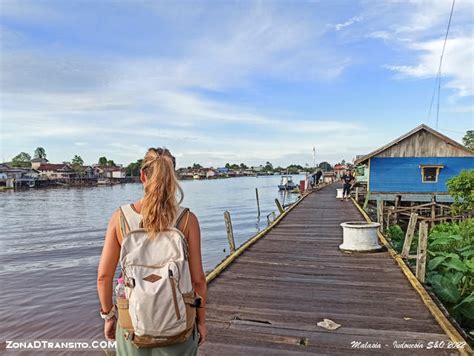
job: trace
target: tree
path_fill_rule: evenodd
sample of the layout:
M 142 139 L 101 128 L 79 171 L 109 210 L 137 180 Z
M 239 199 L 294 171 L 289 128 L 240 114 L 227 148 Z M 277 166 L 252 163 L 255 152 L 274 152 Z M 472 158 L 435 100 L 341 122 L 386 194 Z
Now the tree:
M 98 163 L 101 166 L 106 166 L 108 161 L 106 157 L 104 156 L 103 156 L 99 158 Z
M 46 152 L 44 148 L 42 147 L 37 147 L 34 152 L 34 158 L 45 159 L 46 159 Z
M 232 168 L 231 167 L 230 163 L 226 163 L 224 167 L 228 169 Z
M 73 170 L 81 175 L 84 173 L 84 169 L 83 166 L 84 162 L 82 158 L 78 155 L 75 155 L 72 160 L 71 163 Z
M 449 194 L 454 198 L 454 202 L 452 206 L 453 212 L 458 214 L 471 213 L 474 211 L 474 170 L 464 170 L 457 176 L 452 178 L 447 181 L 447 186 Z
M 341 162 L 342 165 L 345 165 L 346 163 L 347 162 L 343 159 Z
M 241 163 L 239 167 L 241 170 L 247 170 L 248 168 L 248 166 L 243 163 Z
M 273 165 L 271 163 L 267 161 L 265 164 L 264 168 L 263 166 L 263 171 L 268 172 L 272 172 L 273 170 Z
M 197 163 L 193 163 L 193 164 L 192 168 L 195 169 L 200 169 L 204 168 L 199 164 Z
M 106 164 L 107 166 L 111 166 L 112 167 L 116 166 L 115 162 L 112 160 L 108 160 Z
M 133 163 L 130 163 L 126 168 L 126 174 L 129 176 L 138 176 L 140 175 L 140 171 L 143 160 L 144 159 L 140 159 Z
M 324 171 L 331 171 L 332 169 L 332 167 L 328 162 L 324 161 L 325 162 L 321 162 L 318 167 Z
M 72 160 L 71 162 L 73 166 L 83 166 L 84 162 L 82 158 L 78 155 L 75 155 Z
M 31 157 L 28 153 L 22 152 L 16 156 L 12 159 L 12 166 L 15 167 L 23 168 L 27 168 L 31 167 Z
M 463 138 L 463 144 L 468 148 L 472 150 L 474 150 L 474 130 L 468 130 Z

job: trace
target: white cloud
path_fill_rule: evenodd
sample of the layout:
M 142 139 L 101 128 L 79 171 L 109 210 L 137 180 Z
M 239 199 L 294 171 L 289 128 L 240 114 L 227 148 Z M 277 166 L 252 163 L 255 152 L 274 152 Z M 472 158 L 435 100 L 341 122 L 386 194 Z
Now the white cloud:
M 447 43 L 443 61 L 442 72 L 443 77 L 442 82 L 447 87 L 456 91 L 457 95 L 462 96 L 469 96 L 474 95 L 474 39 L 471 37 L 450 38 Z M 439 60 L 444 39 L 436 40 L 412 44 L 411 48 L 419 54 L 416 59 L 417 64 L 413 65 L 387 65 L 386 68 L 396 72 L 405 77 L 426 78 L 436 77 L 439 66 Z
M 333 28 L 337 31 L 339 31 L 344 28 L 360 22 L 364 19 L 360 16 L 355 16 L 342 23 L 334 24 L 336 25 L 331 25 L 329 26 Z

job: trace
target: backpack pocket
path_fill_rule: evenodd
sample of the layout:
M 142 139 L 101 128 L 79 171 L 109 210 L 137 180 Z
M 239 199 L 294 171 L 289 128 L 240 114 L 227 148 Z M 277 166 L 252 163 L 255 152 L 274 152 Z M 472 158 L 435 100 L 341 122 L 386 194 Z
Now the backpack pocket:
M 175 263 L 170 263 L 166 265 L 157 267 L 138 265 L 131 265 L 127 266 L 127 277 L 134 279 L 134 285 L 129 294 L 129 312 L 136 335 L 140 336 L 144 335 L 166 337 L 172 336 L 182 333 L 186 328 L 186 307 L 179 289 L 179 271 Z

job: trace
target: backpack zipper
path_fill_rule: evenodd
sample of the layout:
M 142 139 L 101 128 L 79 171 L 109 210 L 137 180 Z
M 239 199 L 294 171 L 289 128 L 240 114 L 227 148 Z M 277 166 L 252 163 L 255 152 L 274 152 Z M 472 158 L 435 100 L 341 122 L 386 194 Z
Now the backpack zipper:
M 176 287 L 176 281 L 173 275 L 173 273 L 171 269 L 169 269 L 169 278 L 171 285 L 173 300 L 176 317 L 178 320 L 181 319 L 181 318 L 178 305 Z

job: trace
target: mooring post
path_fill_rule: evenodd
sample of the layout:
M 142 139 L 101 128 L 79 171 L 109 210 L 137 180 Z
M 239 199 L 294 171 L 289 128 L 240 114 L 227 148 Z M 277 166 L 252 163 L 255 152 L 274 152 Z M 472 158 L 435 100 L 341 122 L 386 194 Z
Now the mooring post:
M 411 213 L 406 233 L 401 255 L 402 258 L 408 258 L 410 249 L 414 235 L 416 227 L 418 216 L 419 215 L 415 213 Z
M 258 217 L 260 217 L 260 210 L 259 197 L 258 188 L 255 189 L 256 193 L 257 208 L 258 210 Z
M 359 198 L 359 187 L 355 187 L 355 201 L 358 202 Z
M 275 202 L 277 207 L 280 213 L 280 214 L 284 212 L 284 209 L 278 199 L 276 197 Z
M 428 228 L 428 224 L 425 222 L 421 222 L 419 226 L 419 237 L 417 253 L 416 272 L 416 276 L 419 281 L 423 283 L 425 280 L 426 258 L 427 248 Z
M 227 236 L 230 248 L 230 253 L 236 252 L 235 251 L 235 245 L 233 231 L 232 223 L 230 213 L 227 211 L 225 211 L 224 214 L 225 225 L 226 225 Z

